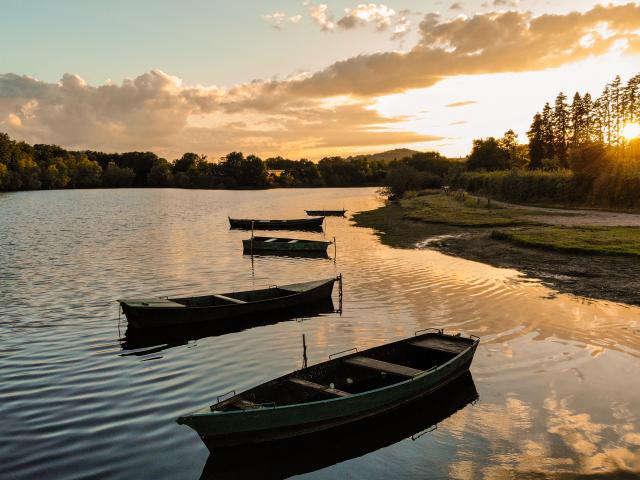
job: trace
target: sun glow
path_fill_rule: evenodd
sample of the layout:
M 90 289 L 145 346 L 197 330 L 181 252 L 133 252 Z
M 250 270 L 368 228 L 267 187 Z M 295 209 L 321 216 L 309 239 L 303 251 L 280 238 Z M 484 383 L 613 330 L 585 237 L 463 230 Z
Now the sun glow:
M 629 139 L 640 138 L 640 124 L 635 123 L 626 124 L 622 131 L 622 136 L 627 139 Z

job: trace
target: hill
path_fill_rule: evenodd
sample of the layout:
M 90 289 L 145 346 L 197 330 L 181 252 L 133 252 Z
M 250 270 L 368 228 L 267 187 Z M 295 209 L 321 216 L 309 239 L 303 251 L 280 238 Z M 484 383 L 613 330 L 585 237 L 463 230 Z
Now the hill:
M 371 160 L 380 160 L 385 162 L 389 162 L 395 160 L 399 160 L 413 155 L 420 152 L 415 150 L 404 148 L 398 148 L 400 149 L 395 149 L 378 153 L 365 155 L 358 155 L 349 157 L 349 159 L 361 159 L 365 158 Z

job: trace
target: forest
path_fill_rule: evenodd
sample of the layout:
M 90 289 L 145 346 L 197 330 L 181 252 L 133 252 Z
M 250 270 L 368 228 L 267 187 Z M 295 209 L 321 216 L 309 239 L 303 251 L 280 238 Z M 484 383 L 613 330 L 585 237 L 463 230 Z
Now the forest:
M 6 134 L 0 132 L 0 190 L 14 191 L 22 190 L 78 188 L 151 187 L 207 188 L 245 188 L 351 186 L 381 185 L 386 175 L 387 169 L 386 162 L 365 157 L 350 158 L 326 157 L 316 163 L 306 160 L 290 160 L 279 157 L 264 160 L 254 155 L 245 156 L 240 152 L 232 152 L 215 162 L 209 161 L 205 156 L 187 152 L 180 158 L 170 162 L 151 152 L 106 153 L 94 151 L 68 151 L 58 146 L 41 144 L 31 145 L 13 140 Z

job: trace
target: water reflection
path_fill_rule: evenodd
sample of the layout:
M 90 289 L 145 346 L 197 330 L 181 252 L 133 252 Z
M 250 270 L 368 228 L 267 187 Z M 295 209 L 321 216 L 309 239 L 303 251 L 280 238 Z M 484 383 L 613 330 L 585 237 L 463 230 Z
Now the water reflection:
M 164 350 L 173 347 L 184 345 L 191 341 L 208 337 L 212 337 L 240 332 L 252 328 L 276 324 L 282 322 L 294 320 L 301 321 L 308 321 L 326 314 L 337 313 L 333 301 L 329 298 L 327 301 L 297 309 L 258 315 L 239 317 L 230 321 L 187 325 L 140 329 L 128 325 L 124 335 L 120 340 L 123 355 L 146 355 Z
M 256 252 L 252 254 L 251 251 L 244 250 L 242 254 L 257 258 L 280 257 L 288 258 L 329 259 L 331 258 L 326 251 L 307 251 L 309 252 L 301 251 L 261 251 L 258 253 Z
M 265 479 L 279 479 L 314 471 L 376 451 L 405 440 L 419 442 L 421 437 L 430 433 L 438 424 L 479 398 L 471 373 L 466 374 L 428 397 L 385 415 L 328 431 L 309 435 L 295 440 L 281 441 L 258 446 L 215 450 L 210 454 L 200 479 L 260 478 Z

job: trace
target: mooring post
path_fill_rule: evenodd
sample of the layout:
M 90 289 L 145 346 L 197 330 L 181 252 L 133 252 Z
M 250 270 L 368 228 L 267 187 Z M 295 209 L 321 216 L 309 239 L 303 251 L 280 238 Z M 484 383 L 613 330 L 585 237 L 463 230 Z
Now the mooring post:
M 340 314 L 342 314 L 343 300 L 343 279 L 342 274 L 339 274 L 338 278 L 339 286 L 339 308 Z
M 303 368 L 307 368 L 307 351 L 305 334 L 303 332 L 302 336 L 303 344 Z
M 333 239 L 334 247 L 334 264 L 335 264 L 337 256 L 337 249 L 336 238 L 334 235 Z
M 252 221 L 251 226 L 251 255 L 253 258 L 253 251 L 254 233 L 254 221 Z

